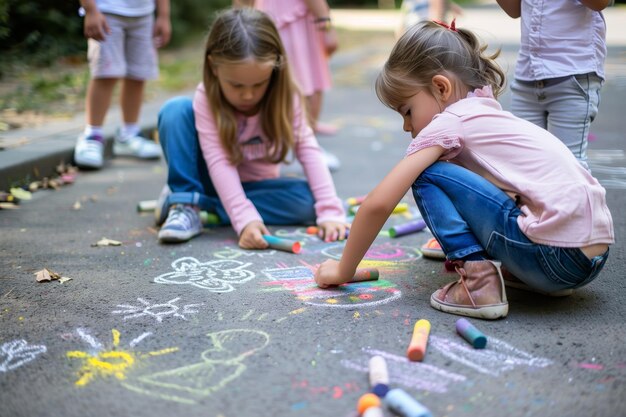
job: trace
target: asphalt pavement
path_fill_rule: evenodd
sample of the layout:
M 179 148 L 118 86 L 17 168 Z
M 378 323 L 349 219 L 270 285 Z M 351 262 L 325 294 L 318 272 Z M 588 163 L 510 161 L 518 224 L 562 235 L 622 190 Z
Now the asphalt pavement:
M 156 198 L 166 178 L 166 164 L 111 157 L 103 170 L 79 173 L 75 183 L 53 191 L 38 191 L 17 210 L 0 210 L 0 416 L 165 416 L 176 415 L 212 417 L 293 416 L 355 416 L 358 399 L 369 390 L 368 363 L 372 355 L 386 358 L 391 388 L 401 388 L 438 417 L 501 416 L 626 416 L 626 339 L 624 211 L 626 200 L 626 171 L 624 107 L 626 100 L 626 8 L 608 9 L 609 43 L 607 74 L 599 115 L 593 123 L 589 154 L 592 171 L 607 190 L 607 200 L 613 216 L 617 241 L 601 276 L 569 297 L 555 298 L 509 289 L 509 317 L 495 321 L 469 320 L 489 338 L 485 349 L 474 349 L 454 331 L 457 317 L 436 311 L 429 306 L 430 293 L 455 278 L 439 262 L 423 258 L 418 248 L 432 236 L 426 231 L 394 239 L 386 233 L 389 226 L 414 219 L 418 212 L 409 194 L 404 198 L 410 210 L 392 216 L 368 253 L 362 265 L 380 270 L 380 280 L 353 284 L 331 290 L 317 290 L 312 278 L 315 266 L 326 259 L 339 257 L 344 243 L 324 244 L 300 226 L 270 228 L 275 235 L 302 241 L 302 253 L 240 250 L 231 227 L 207 228 L 201 236 L 181 245 L 159 245 L 152 214 L 137 212 L 137 202 Z M 371 190 L 403 155 L 410 138 L 402 131 L 401 118 L 378 102 L 371 84 L 392 45 L 396 14 L 335 11 L 336 24 L 347 29 L 358 23 L 373 30 L 370 42 L 339 53 L 331 59 L 335 86 L 326 96 L 322 119 L 339 127 L 336 136 L 319 136 L 321 145 L 339 157 L 343 165 L 333 176 L 340 198 L 359 196 Z M 24 144 L 0 151 L 0 178 L 5 183 L 49 168 L 67 159 L 82 123 L 82 114 L 71 121 L 4 135 L 4 141 Z M 492 6 L 470 9 L 456 22 L 474 28 L 495 47 L 502 47 L 501 64 L 512 70 L 517 48 L 516 24 Z M 406 354 L 416 320 L 427 319 L 433 324 L 424 361 L 408 362 Z M 160 102 L 150 102 L 143 108 L 144 127 L 152 129 Z M 35 273 L 45 268 L 72 280 L 37 282 Z M 118 241 L 120 246 L 98 246 L 103 238 Z

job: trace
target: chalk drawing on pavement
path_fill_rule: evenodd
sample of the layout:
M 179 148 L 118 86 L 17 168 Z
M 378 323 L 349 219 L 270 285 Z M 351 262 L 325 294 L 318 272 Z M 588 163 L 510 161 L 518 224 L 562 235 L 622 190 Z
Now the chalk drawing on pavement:
M 509 344 L 493 337 L 488 338 L 487 348 L 483 349 L 475 349 L 471 347 L 466 343 L 453 341 L 437 336 L 431 335 L 429 339 L 429 348 L 436 350 L 448 358 L 472 368 L 481 373 L 494 376 L 498 376 L 517 367 L 522 366 L 544 368 L 554 363 L 546 358 L 536 357 Z
M 213 256 L 220 259 L 236 259 L 242 257 L 259 257 L 261 258 L 275 255 L 277 251 L 273 250 L 265 250 L 261 251 L 257 250 L 243 250 L 238 248 L 224 247 L 221 251 L 213 252 Z
M 362 261 L 393 263 L 411 262 L 421 257 L 421 254 L 417 248 L 405 246 L 396 243 L 388 242 L 376 243 L 371 246 L 366 253 Z M 329 245 L 321 252 L 327 257 L 338 260 L 340 259 L 345 245 L 342 243 L 338 244 Z
M 235 289 L 234 284 L 242 284 L 254 278 L 255 274 L 246 268 L 253 264 L 234 260 L 218 260 L 202 262 L 192 257 L 183 257 L 173 262 L 172 267 L 175 271 L 162 274 L 154 279 L 155 283 L 182 285 L 190 285 L 201 289 L 219 293 L 230 292 Z
M 0 347 L 0 372 L 7 372 L 17 368 L 35 359 L 39 355 L 48 351 L 45 345 L 29 345 L 24 339 L 19 339 L 4 343 Z
M 388 303 L 401 297 L 401 291 L 390 281 L 380 279 L 376 281 L 371 281 L 345 284 L 334 288 L 320 289 L 314 281 L 314 275 L 311 269 L 304 266 L 266 269 L 261 272 L 270 280 L 262 283 L 265 292 L 278 291 L 290 291 L 300 300 L 309 305 L 340 308 L 369 307 Z
M 152 303 L 142 298 L 136 298 L 140 305 L 121 304 L 116 306 L 120 309 L 118 310 L 114 310 L 112 314 L 124 314 L 124 320 L 147 316 L 152 317 L 159 323 L 163 321 L 163 319 L 169 316 L 179 318 L 187 321 L 186 314 L 193 314 L 197 313 L 196 307 L 203 305 L 203 303 L 195 304 L 187 304 L 180 307 L 176 304 L 181 297 L 177 297 L 164 303 Z
M 344 359 L 339 363 L 346 368 L 369 374 L 369 359 L 376 355 L 384 357 L 387 363 L 390 382 L 393 385 L 402 385 L 412 389 L 423 390 L 436 393 L 444 393 L 448 391 L 448 387 L 452 384 L 465 381 L 466 377 L 460 374 L 441 369 L 435 366 L 421 362 L 411 362 L 405 357 L 374 349 L 362 349 L 365 354 L 359 355 L 351 355 L 351 359 Z
M 118 330 L 112 328 L 112 342 L 109 349 L 105 349 L 102 343 L 90 334 L 84 329 L 77 329 L 78 334 L 91 348 L 90 352 L 82 351 L 70 351 L 65 354 L 67 358 L 80 360 L 83 364 L 77 373 L 78 377 L 75 383 L 76 386 L 84 386 L 88 384 L 98 377 L 105 378 L 113 377 L 119 380 L 123 380 L 127 378 L 128 372 L 141 360 L 152 357 L 171 353 L 177 351 L 179 348 L 168 348 L 144 353 L 140 353 L 129 350 L 124 350 L 120 348 L 120 339 L 121 335 Z M 152 333 L 147 332 L 134 339 L 129 344 L 130 347 L 134 347 Z
M 207 334 L 212 345 L 201 354 L 201 360 L 190 365 L 144 375 L 134 379 L 125 381 L 122 385 L 133 391 L 167 400 L 183 403 L 192 404 L 209 396 L 223 388 L 241 376 L 247 368 L 245 360 L 264 348 L 269 344 L 270 336 L 263 331 L 247 329 L 231 329 Z

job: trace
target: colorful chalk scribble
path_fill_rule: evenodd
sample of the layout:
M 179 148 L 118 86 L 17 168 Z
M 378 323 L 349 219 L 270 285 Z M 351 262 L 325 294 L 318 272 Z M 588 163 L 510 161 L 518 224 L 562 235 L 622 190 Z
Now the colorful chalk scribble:
M 270 280 L 262 283 L 265 292 L 276 291 L 292 291 L 298 299 L 309 305 L 342 308 L 373 306 L 387 303 L 401 297 L 401 292 L 391 281 L 381 280 L 346 284 L 330 289 L 321 289 L 316 285 L 312 270 L 304 266 L 298 266 L 284 268 L 268 269 L 261 271 Z
M 119 309 L 112 312 L 112 314 L 124 314 L 124 320 L 147 316 L 148 317 L 152 317 L 160 323 L 166 317 L 176 317 L 187 321 L 185 314 L 193 314 L 197 313 L 196 307 L 203 305 L 203 303 L 195 304 L 188 304 L 181 307 L 177 306 L 176 302 L 181 299 L 178 297 L 163 303 L 151 303 L 142 298 L 137 298 L 137 301 L 141 304 L 136 306 L 134 305 L 126 304 L 116 305 Z
M 24 340 L 14 340 L 0 345 L 0 372 L 6 372 L 17 368 L 35 359 L 39 355 L 46 352 L 47 348 L 43 345 L 30 345 Z
M 183 257 L 173 262 L 172 267 L 175 271 L 162 274 L 154 279 L 154 283 L 184 285 L 189 285 L 213 292 L 221 293 L 233 291 L 235 288 L 234 284 L 242 284 L 254 278 L 255 274 L 246 268 L 252 265 L 251 263 L 246 263 L 235 260 L 217 260 L 205 262 L 201 262 L 192 257 Z
M 211 342 L 211 346 L 201 354 L 201 361 L 189 365 L 145 375 L 126 381 L 122 384 L 130 390 L 166 400 L 189 404 L 193 404 L 223 388 L 243 374 L 247 368 L 244 361 L 268 345 L 270 338 L 268 334 L 262 331 L 246 329 L 231 329 L 207 334 Z
M 417 248 L 405 246 L 391 242 L 385 242 L 383 243 L 376 243 L 372 245 L 366 253 L 360 267 L 375 267 L 388 265 L 393 266 L 402 263 L 412 262 L 422 257 L 420 252 Z M 334 244 L 325 246 L 327 247 L 321 252 L 327 257 L 338 260 L 340 259 L 344 248 L 344 244 Z
M 93 353 L 82 351 L 70 351 L 65 354 L 69 359 L 78 359 L 82 361 L 82 365 L 78 373 L 79 378 L 74 384 L 78 386 L 84 386 L 91 382 L 98 377 L 105 378 L 114 377 L 119 380 L 123 380 L 127 378 L 127 373 L 137 364 L 137 360 L 171 353 L 177 351 L 179 348 L 168 348 L 146 353 L 138 353 L 131 351 L 125 351 L 120 349 L 120 333 L 117 329 L 112 329 L 112 345 L 110 349 L 104 350 L 102 344 L 89 334 L 83 329 L 78 329 L 77 332 L 82 339 L 90 345 L 95 352 Z M 146 337 L 151 333 L 145 333 L 130 342 L 129 346 L 133 347 L 140 341 Z

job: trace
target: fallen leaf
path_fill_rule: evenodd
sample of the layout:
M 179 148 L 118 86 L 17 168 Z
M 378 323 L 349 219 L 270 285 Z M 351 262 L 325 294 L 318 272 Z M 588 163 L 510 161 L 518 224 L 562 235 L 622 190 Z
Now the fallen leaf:
M 71 280 L 73 279 L 70 277 L 61 277 L 59 280 L 59 281 L 62 285 L 63 283 Z
M 103 237 L 103 238 L 96 243 L 91 245 L 92 247 L 101 246 L 121 246 L 122 244 L 121 242 Z
M 33 274 L 36 275 L 36 280 L 39 282 L 49 281 L 53 280 L 57 280 L 61 278 L 59 274 L 49 270 L 46 268 L 43 269 Z
M 76 201 L 73 205 L 73 207 L 72 205 L 73 210 L 80 210 L 82 207 L 82 205 L 80 201 Z
M 22 189 L 17 187 L 10 189 L 10 193 L 17 198 L 21 200 L 29 200 L 33 197 L 32 196 L 31 192 Z

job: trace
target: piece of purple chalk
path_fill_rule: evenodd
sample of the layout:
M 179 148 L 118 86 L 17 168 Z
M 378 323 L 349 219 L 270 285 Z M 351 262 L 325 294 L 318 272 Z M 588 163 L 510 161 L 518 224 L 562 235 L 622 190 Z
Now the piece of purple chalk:
M 394 226 L 389 229 L 389 235 L 393 238 L 409 234 L 418 232 L 422 230 L 426 227 L 426 222 L 422 219 L 403 224 Z
M 476 349 L 481 349 L 485 348 L 487 343 L 487 339 L 485 335 L 481 332 L 466 319 L 462 318 L 456 321 L 456 329 L 458 333 Z

